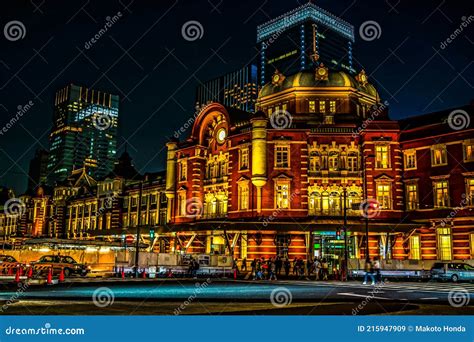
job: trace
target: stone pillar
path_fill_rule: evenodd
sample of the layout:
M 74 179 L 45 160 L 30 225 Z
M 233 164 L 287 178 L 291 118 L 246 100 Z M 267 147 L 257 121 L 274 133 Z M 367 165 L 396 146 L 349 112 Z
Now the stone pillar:
M 267 118 L 263 112 L 259 112 L 251 119 L 252 127 L 252 183 L 257 189 L 257 213 L 261 213 L 262 207 L 262 187 L 266 184 L 267 180 Z

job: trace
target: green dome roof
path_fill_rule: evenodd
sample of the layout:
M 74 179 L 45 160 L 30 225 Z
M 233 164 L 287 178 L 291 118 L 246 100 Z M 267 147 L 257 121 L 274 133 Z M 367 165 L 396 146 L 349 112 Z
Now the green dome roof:
M 259 97 L 264 97 L 295 87 L 351 87 L 374 97 L 378 97 L 378 93 L 373 85 L 369 83 L 363 85 L 359 82 L 351 75 L 343 71 L 337 71 L 329 69 L 328 76 L 328 80 L 317 80 L 314 72 L 310 70 L 302 71 L 292 75 L 287 76 L 281 84 L 275 85 L 271 82 L 264 85 L 260 91 Z

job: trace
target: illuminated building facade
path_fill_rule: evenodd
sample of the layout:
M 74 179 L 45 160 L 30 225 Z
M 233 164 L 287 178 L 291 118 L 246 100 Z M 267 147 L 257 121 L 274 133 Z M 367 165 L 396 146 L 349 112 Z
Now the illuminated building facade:
M 354 73 L 353 58 L 354 29 L 352 25 L 310 2 L 258 26 L 257 33 L 257 42 L 260 53 L 260 82 L 262 86 L 270 80 L 273 74 L 277 70 L 287 74 L 293 74 L 299 71 L 313 69 L 321 63 L 331 68 L 343 70 L 350 73 Z
M 48 171 L 48 184 L 53 185 L 57 182 L 65 180 L 73 170 L 87 167 L 88 174 L 98 179 L 103 177 L 112 171 L 116 157 L 117 133 L 117 128 L 119 109 L 119 96 L 71 84 L 56 92 L 53 122 L 53 127 L 50 135 L 49 158 L 47 167 Z
M 198 86 L 196 90 L 196 108 L 200 109 L 206 105 L 213 102 L 218 102 L 227 106 L 250 112 L 254 112 L 258 93 L 257 85 L 258 71 L 255 65 L 250 64 L 240 69 L 206 82 Z
M 189 138 L 183 142 L 168 142 L 166 193 L 168 197 L 168 224 L 180 239 L 181 252 L 231 255 L 238 258 L 280 257 L 303 258 L 325 257 L 334 267 L 340 265 L 344 250 L 344 239 L 337 236 L 343 232 L 344 211 L 347 215 L 349 257 L 362 259 L 366 256 L 367 239 L 362 208 L 368 207 L 369 254 L 385 259 L 444 260 L 472 258 L 474 253 L 474 215 L 473 211 L 474 177 L 473 146 L 474 130 L 472 125 L 458 130 L 451 129 L 446 120 L 449 111 L 397 122 L 389 118 L 387 104 L 383 103 L 363 71 L 354 76 L 344 71 L 319 66 L 314 70 L 285 75 L 280 74 L 262 87 L 257 103 L 257 114 L 243 113 L 214 102 L 203 108 L 196 120 Z M 462 108 L 472 116 L 473 106 Z

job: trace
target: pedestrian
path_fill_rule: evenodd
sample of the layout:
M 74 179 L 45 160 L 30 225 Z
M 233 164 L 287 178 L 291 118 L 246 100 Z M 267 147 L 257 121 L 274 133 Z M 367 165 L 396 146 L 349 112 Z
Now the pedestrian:
M 320 259 L 315 259 L 314 263 L 315 279 L 317 281 L 319 281 L 320 277 L 321 263 L 319 260 Z
M 257 260 L 256 267 L 256 280 L 260 280 L 264 279 L 263 273 L 262 270 L 262 262 L 259 260 Z
M 251 270 L 253 277 L 254 281 L 257 277 L 257 273 L 256 268 L 257 264 L 257 260 L 255 257 L 254 259 L 251 263 Z
M 300 276 L 304 276 L 305 270 L 304 264 L 304 260 L 301 258 L 299 258 L 298 261 L 298 266 L 299 274 Z
M 310 276 L 312 272 L 313 262 L 311 259 L 312 258 L 308 258 L 306 264 L 307 274 L 308 278 Z
M 375 257 L 374 259 L 374 263 L 375 281 L 376 283 L 380 283 L 381 281 L 381 266 L 380 259 L 379 257 Z
M 328 280 L 329 274 L 329 268 L 328 263 L 326 259 L 323 259 L 322 262 L 322 273 L 321 271 L 322 280 Z
M 366 286 L 368 277 L 370 277 L 373 285 L 375 284 L 374 274 L 374 269 L 373 264 L 370 258 L 368 258 L 366 259 L 365 268 L 365 274 L 363 284 L 364 286 L 365 284 Z
M 278 256 L 275 261 L 276 270 L 276 274 L 279 276 L 280 275 L 283 264 L 282 259 Z
M 286 277 L 288 277 L 290 273 L 291 264 L 288 258 L 286 258 L 284 263 L 285 273 Z
M 295 257 L 293 261 L 293 275 L 297 275 L 298 273 L 298 259 Z
M 276 263 L 271 260 L 273 259 L 270 259 L 269 264 L 269 280 L 277 280 L 276 271 Z
M 247 260 L 248 259 L 244 258 L 242 260 L 241 270 L 243 271 L 247 271 Z
M 189 262 L 188 272 L 189 276 L 191 276 L 192 277 L 194 273 L 194 260 L 192 257 Z

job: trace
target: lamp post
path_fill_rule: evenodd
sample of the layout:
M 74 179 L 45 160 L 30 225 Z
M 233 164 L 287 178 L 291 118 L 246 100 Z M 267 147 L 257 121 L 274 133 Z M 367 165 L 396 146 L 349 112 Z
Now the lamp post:
M 135 278 L 138 278 L 139 256 L 140 235 L 141 219 L 142 194 L 143 190 L 143 181 L 140 181 L 140 185 L 139 192 L 137 207 L 138 205 L 137 214 L 137 225 L 136 238 L 135 261 L 134 270 Z
M 347 190 L 345 186 L 343 189 L 344 213 L 344 222 L 343 226 L 344 236 L 344 262 L 343 266 L 344 276 L 344 281 L 347 281 L 348 275 L 347 276 L 348 268 L 348 247 L 347 226 Z

